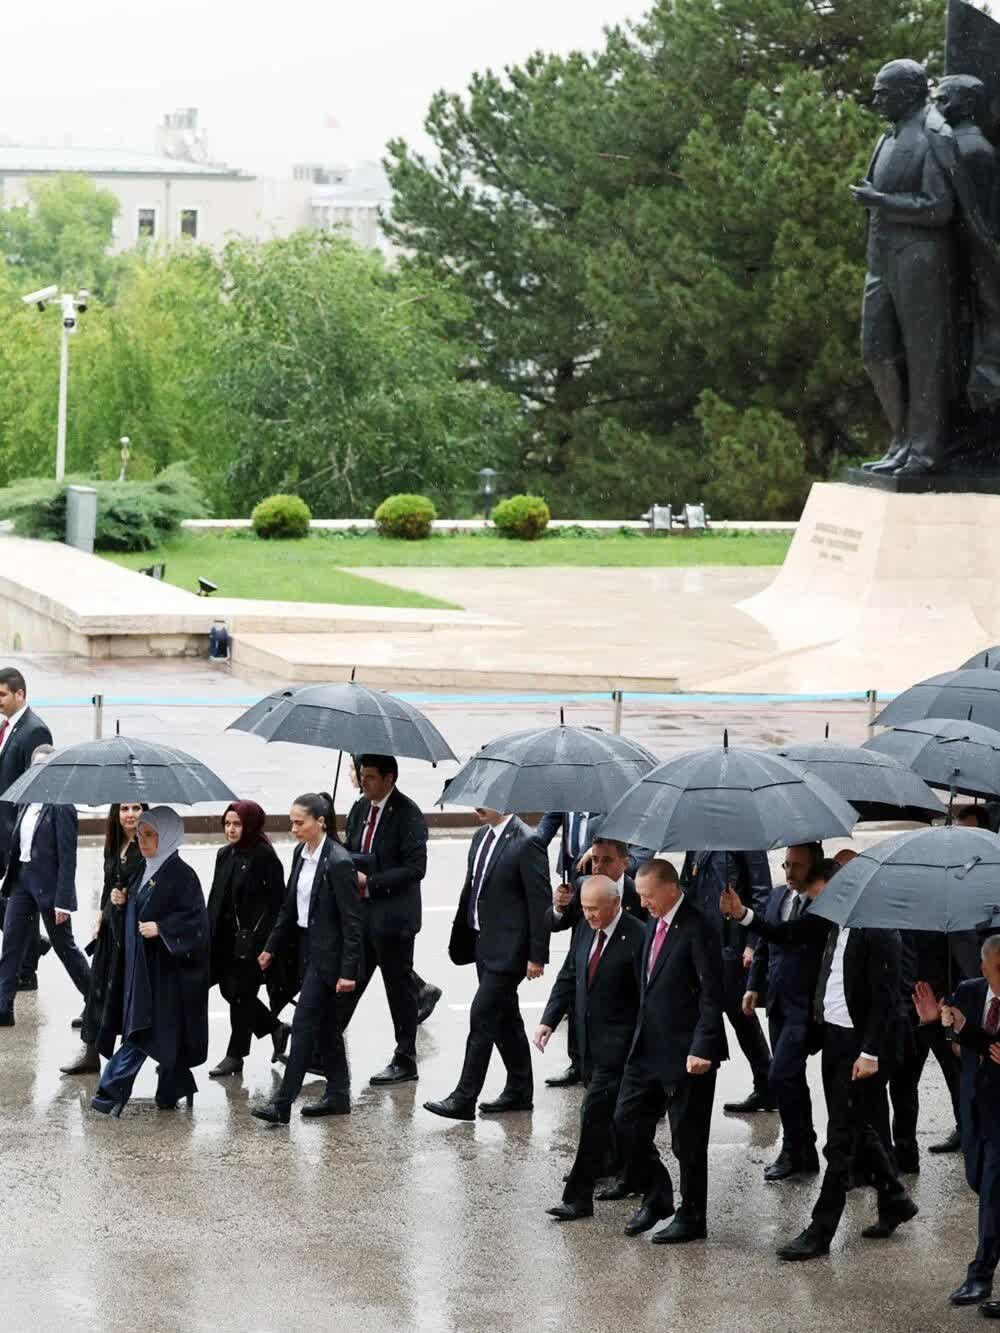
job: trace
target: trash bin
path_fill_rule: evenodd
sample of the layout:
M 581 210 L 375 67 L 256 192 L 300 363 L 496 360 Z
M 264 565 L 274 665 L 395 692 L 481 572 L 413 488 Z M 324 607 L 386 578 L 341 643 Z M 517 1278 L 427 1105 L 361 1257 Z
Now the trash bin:
M 71 485 L 67 488 L 66 509 L 65 544 L 88 553 L 93 553 L 96 531 L 97 509 L 97 490 L 91 487 L 75 485 Z

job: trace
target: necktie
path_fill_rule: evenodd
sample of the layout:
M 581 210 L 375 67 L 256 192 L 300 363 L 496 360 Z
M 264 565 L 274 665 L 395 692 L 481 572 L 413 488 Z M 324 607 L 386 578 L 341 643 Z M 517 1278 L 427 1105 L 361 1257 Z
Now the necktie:
M 5 716 L 0 724 L 0 747 L 2 747 L 9 725 L 9 721 Z
M 1000 1028 L 1000 999 L 994 996 L 991 1000 L 989 1005 L 985 1022 L 985 1031 L 992 1035 L 997 1033 Z
M 485 871 L 488 863 L 495 835 L 492 829 L 488 829 L 477 860 L 469 901 L 467 918 L 470 928 L 476 929 L 477 905 Z
M 606 936 L 603 930 L 597 932 L 597 940 L 588 964 L 587 975 L 587 984 L 588 988 L 591 986 L 606 943 Z
M 363 840 L 362 853 L 366 854 L 370 852 L 373 837 L 378 816 L 378 807 L 373 804 L 370 808 L 370 813 L 366 826 Z
M 801 914 L 803 902 L 801 895 L 795 894 L 789 918 L 789 922 L 797 920 Z
M 668 924 L 665 918 L 660 918 L 655 931 L 648 962 L 647 977 L 651 975 L 662 947 L 665 936 L 667 932 Z
M 832 926 L 829 932 L 822 956 L 818 980 L 814 996 L 814 1016 L 817 1022 L 822 1023 L 824 1019 L 825 1007 L 825 995 L 832 968 L 832 962 L 840 927 Z

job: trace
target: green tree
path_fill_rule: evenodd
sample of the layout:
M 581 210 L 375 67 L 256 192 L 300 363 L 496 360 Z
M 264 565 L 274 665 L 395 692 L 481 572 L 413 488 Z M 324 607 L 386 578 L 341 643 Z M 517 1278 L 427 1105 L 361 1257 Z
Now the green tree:
M 35 178 L 28 183 L 29 203 L 0 210 L 0 250 L 10 268 L 43 286 L 54 283 L 68 289 L 86 288 L 98 294 L 109 294 L 116 262 L 107 254 L 113 239 L 114 222 L 121 208 L 115 195 L 80 174 L 62 174 L 49 178 Z

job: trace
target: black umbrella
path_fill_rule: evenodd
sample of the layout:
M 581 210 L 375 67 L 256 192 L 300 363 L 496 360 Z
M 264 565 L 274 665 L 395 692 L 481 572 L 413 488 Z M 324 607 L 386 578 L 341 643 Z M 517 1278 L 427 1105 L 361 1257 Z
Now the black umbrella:
M 549 810 L 601 812 L 609 810 L 628 788 L 657 764 L 657 757 L 635 741 L 594 728 L 560 725 L 513 732 L 484 745 L 451 779 L 439 800 L 452 804 L 487 808 L 504 812 Z
M 932 786 L 948 789 L 964 795 L 1000 795 L 1000 731 L 975 723 L 948 718 L 930 718 L 894 727 L 866 741 L 863 750 L 895 758 L 905 764 Z
M 143 740 L 117 736 L 74 745 L 54 752 L 44 765 L 33 765 L 0 796 L 0 800 L 18 804 L 39 803 L 95 806 L 119 802 L 143 802 L 179 805 L 236 800 L 236 794 L 201 761 L 177 749 Z
M 995 670 L 1000 670 L 1000 644 L 979 652 L 962 664 L 961 670 L 976 668 Z
M 925 823 L 944 814 L 945 809 L 924 781 L 898 759 L 861 748 L 838 745 L 827 741 L 779 747 L 774 752 L 821 779 L 854 807 L 860 820 L 908 820 Z
M 855 810 L 824 782 L 793 763 L 767 751 L 729 748 L 726 740 L 723 747 L 687 753 L 658 766 L 634 785 L 601 822 L 602 832 L 610 837 L 662 850 L 763 850 L 849 834 L 858 819 Z
M 975 719 L 982 725 L 1000 729 L 1000 671 L 977 668 L 946 672 L 913 685 L 894 699 L 873 721 L 882 726 L 895 726 L 929 718 Z

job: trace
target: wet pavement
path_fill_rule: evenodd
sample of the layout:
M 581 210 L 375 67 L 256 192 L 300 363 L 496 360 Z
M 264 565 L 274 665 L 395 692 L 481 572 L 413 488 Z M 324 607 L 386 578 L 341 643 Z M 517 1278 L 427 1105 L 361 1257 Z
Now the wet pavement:
M 0 1312 L 10 1333 L 47 1330 L 170 1333 L 174 1330 L 495 1333 L 581 1329 L 621 1333 L 794 1333 L 813 1328 L 899 1333 L 982 1326 L 975 1311 L 952 1311 L 946 1299 L 975 1248 L 975 1207 L 957 1157 L 925 1157 L 913 1189 L 921 1214 L 887 1243 L 859 1238 L 875 1210 L 871 1193 L 853 1193 L 831 1256 L 807 1265 L 780 1265 L 772 1249 L 804 1225 L 818 1186 L 812 1182 L 764 1186 L 761 1172 L 778 1150 L 776 1116 L 728 1117 L 721 1102 L 748 1091 L 748 1070 L 737 1048 L 720 1075 L 711 1142 L 709 1239 L 683 1248 L 657 1247 L 621 1234 L 632 1204 L 603 1204 L 594 1219 L 561 1227 L 543 1214 L 558 1199 L 575 1144 L 579 1092 L 546 1089 L 541 1079 L 564 1066 L 564 1038 L 558 1034 L 545 1058 L 535 1053 L 535 1111 L 456 1125 L 422 1111 L 421 1101 L 450 1092 L 461 1062 L 474 977 L 446 960 L 447 936 L 464 869 L 466 841 L 436 838 L 431 845 L 424 929 L 417 941 L 417 968 L 444 988 L 444 999 L 419 1036 L 420 1081 L 390 1092 L 370 1089 L 366 1080 L 392 1052 L 391 1028 L 379 980 L 369 988 L 349 1033 L 355 1101 L 352 1117 L 271 1129 L 248 1117 L 248 1105 L 275 1087 L 268 1042 L 256 1042 L 242 1078 L 215 1084 L 202 1068 L 193 1112 L 159 1113 L 152 1102 L 154 1071 L 143 1069 L 133 1101 L 117 1122 L 92 1113 L 87 1104 L 97 1079 L 60 1077 L 56 1067 L 77 1049 L 68 1023 L 80 1003 L 57 959 L 42 960 L 39 993 L 18 997 L 16 1028 L 0 1030 L 0 1182 L 4 1242 L 0 1250 Z M 937 1067 L 929 1061 L 919 1139 L 924 1148 L 950 1129 L 950 1110 Z M 77 935 L 83 941 L 98 890 L 98 851 L 82 851 Z M 528 1029 L 537 1022 L 565 944 L 559 936 L 544 980 L 520 988 Z M 215 990 L 210 999 L 212 1064 L 226 1051 L 227 1011 Z M 186 853 L 207 886 L 215 849 L 201 844 Z M 496 1057 L 484 1092 L 499 1092 L 503 1073 Z M 824 1119 L 815 1059 L 810 1068 L 819 1125 Z

